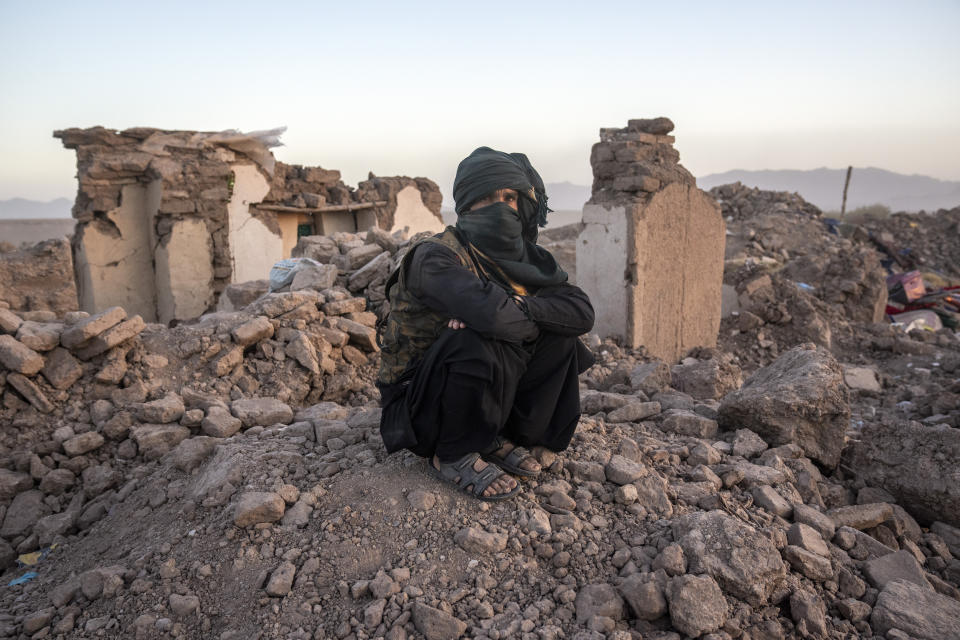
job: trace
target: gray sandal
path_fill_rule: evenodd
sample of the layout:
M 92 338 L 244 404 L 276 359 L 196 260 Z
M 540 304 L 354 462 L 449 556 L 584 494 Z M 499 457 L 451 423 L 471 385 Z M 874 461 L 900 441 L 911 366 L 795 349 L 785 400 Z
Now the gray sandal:
M 520 463 L 529 458 L 536 460 L 536 459 L 529 450 L 521 446 L 517 445 L 502 437 L 497 437 L 489 449 L 481 455 L 484 461 L 494 464 L 513 475 L 528 478 L 537 477 L 541 471 L 533 471 L 522 467 Z M 504 456 L 497 455 L 496 453 L 507 444 L 513 444 L 513 448 Z
M 488 496 L 482 494 L 492 483 L 507 474 L 494 464 L 490 464 L 480 471 L 476 471 L 473 466 L 481 456 L 477 453 L 470 453 L 455 461 L 448 463 L 437 461 L 437 467 L 432 459 L 428 463 L 431 473 L 440 479 L 454 484 L 467 493 L 483 501 L 498 501 L 510 499 L 519 493 L 521 488 L 518 484 L 510 493 L 500 493 Z

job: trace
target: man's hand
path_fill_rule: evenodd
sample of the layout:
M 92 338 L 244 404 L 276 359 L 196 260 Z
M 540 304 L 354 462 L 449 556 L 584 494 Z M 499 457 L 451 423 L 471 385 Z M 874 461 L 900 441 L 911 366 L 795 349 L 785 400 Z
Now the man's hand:
M 448 327 L 455 330 L 466 328 L 467 325 L 462 321 L 458 319 L 454 318 L 448 321 Z

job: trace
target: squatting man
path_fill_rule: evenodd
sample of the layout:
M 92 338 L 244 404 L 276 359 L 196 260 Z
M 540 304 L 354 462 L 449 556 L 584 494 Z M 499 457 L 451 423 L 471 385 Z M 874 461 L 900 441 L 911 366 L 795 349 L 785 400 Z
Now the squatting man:
M 592 356 L 577 337 L 592 329 L 595 314 L 586 293 L 572 284 L 551 253 L 536 244 L 539 227 L 545 226 L 550 211 L 542 179 L 524 154 L 502 152 L 481 146 L 459 164 L 454 184 L 457 223 L 439 234 L 420 241 L 410 249 L 385 285 L 391 308 L 382 334 L 382 359 L 378 380 L 383 410 L 380 428 L 388 453 L 405 448 L 428 459 L 431 472 L 482 500 L 505 500 L 519 493 L 518 477 L 534 477 L 542 471 L 538 456 L 544 451 L 562 451 L 569 445 L 580 415 L 578 376 L 594 362 Z

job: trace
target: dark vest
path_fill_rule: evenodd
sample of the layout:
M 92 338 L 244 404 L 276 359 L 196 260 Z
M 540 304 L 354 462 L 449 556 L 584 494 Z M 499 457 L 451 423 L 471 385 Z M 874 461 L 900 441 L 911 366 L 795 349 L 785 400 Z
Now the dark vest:
M 436 340 L 449 321 L 450 317 L 427 307 L 409 292 L 405 283 L 408 264 L 416 247 L 427 242 L 439 244 L 453 251 L 457 256 L 461 264 L 480 277 L 476 266 L 465 247 L 459 242 L 451 226 L 441 233 L 427 238 L 414 245 L 388 280 L 385 289 L 390 305 L 390 311 L 381 337 L 381 362 L 378 378 L 379 383 L 390 384 L 396 383 L 411 363 L 416 363 Z

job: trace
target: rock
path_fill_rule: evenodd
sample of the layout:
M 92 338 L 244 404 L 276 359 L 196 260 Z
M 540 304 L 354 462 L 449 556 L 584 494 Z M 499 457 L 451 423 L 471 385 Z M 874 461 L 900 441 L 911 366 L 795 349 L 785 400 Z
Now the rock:
M 945 543 L 955 557 L 960 557 L 960 528 L 954 527 L 938 521 L 932 524 L 930 528 L 931 532 L 939 536 Z
M 604 468 L 606 479 L 610 482 L 617 485 L 625 485 L 633 482 L 647 473 L 647 469 L 642 465 L 632 461 L 620 455 L 614 454 Z
M 467 624 L 444 611 L 428 606 L 418 600 L 413 602 L 412 613 L 412 618 L 415 628 L 428 640 L 453 640 L 461 637 L 467 630 Z
M 60 336 L 60 342 L 65 348 L 73 350 L 126 319 L 126 312 L 120 307 L 112 307 L 81 320 L 66 329 Z
M 895 628 L 918 640 L 960 640 L 960 602 L 939 594 L 933 591 L 904 580 L 894 580 L 886 585 L 878 596 L 870 620 L 871 626 L 875 634 L 886 634 Z
M 295 420 L 299 422 L 304 421 L 312 422 L 316 426 L 319 421 L 336 421 L 345 420 L 348 416 L 348 408 L 333 402 L 322 402 L 306 408 L 298 410 L 295 415 Z
M 811 507 L 801 504 L 794 504 L 793 518 L 795 522 L 804 524 L 809 526 L 815 530 L 826 540 L 831 540 L 834 535 L 836 527 L 832 518 L 825 514 Z
M 759 606 L 767 602 L 786 574 L 786 570 L 778 550 L 767 536 L 721 511 L 714 510 L 709 512 L 693 512 L 673 521 L 674 540 L 679 540 L 688 562 L 688 571 L 695 574 L 706 573 L 713 577 L 726 592 L 755 606 Z
M 0 538 L 0 571 L 4 571 L 8 567 L 13 564 L 18 555 L 15 549 L 9 545 L 6 541 Z
M 259 425 L 268 426 L 279 423 L 284 424 L 290 424 L 293 420 L 294 414 L 289 405 L 274 398 L 266 398 L 261 397 L 235 400 L 231 403 L 231 412 L 242 422 L 245 427 L 250 427 Z
M 660 427 L 665 431 L 698 438 L 711 438 L 717 435 L 718 427 L 717 421 L 698 415 L 690 410 L 672 409 L 665 412 Z
M 21 472 L 0 468 L 0 502 L 4 502 L 9 500 L 19 493 L 33 488 L 33 480 L 29 474 Z
M 223 349 L 211 362 L 211 368 L 213 373 L 218 377 L 223 377 L 229 374 L 239 365 L 243 362 L 243 348 L 239 346 L 235 346 L 231 348 Z
M 613 423 L 628 422 L 638 422 L 660 413 L 660 404 L 657 402 L 628 402 L 627 404 L 610 412 L 607 417 L 607 422 Z
M 730 393 L 723 399 L 719 412 L 719 423 L 726 429 L 749 428 L 773 446 L 795 443 L 802 448 L 806 456 L 818 461 L 829 468 L 835 467 L 839 461 L 850 413 L 847 390 L 842 381 L 842 373 L 836 360 L 825 350 L 808 343 L 794 348 L 782 355 L 770 365 L 759 370 L 748 379 L 740 390 Z
M 347 333 L 351 341 L 367 352 L 375 352 L 380 351 L 376 341 L 376 330 L 359 323 L 342 317 L 337 319 L 336 329 Z
M 696 466 L 701 465 L 711 466 L 720 463 L 722 459 L 722 454 L 714 447 L 704 442 L 700 442 L 691 449 L 687 460 L 688 464 Z
M 296 571 L 296 567 L 291 561 L 286 561 L 274 570 L 269 579 L 265 588 L 267 594 L 274 597 L 283 597 L 287 595 L 292 588 Z
M 784 547 L 783 556 L 790 564 L 794 570 L 801 573 L 809 579 L 822 582 L 831 579 L 834 575 L 832 564 L 829 558 L 817 554 L 792 544 Z
M 742 373 L 739 367 L 729 362 L 711 358 L 706 360 L 694 360 L 676 365 L 672 368 L 671 377 L 671 386 L 699 400 L 719 398 L 731 391 L 738 389 L 743 383 Z
M 63 324 L 53 323 L 43 323 L 26 321 L 22 324 L 16 334 L 16 339 L 29 348 L 39 352 L 46 352 L 51 350 L 58 346 L 60 341 L 60 334 L 63 328 Z
M 313 343 L 305 333 L 301 332 L 297 332 L 296 336 L 288 342 L 285 348 L 286 355 L 294 359 L 303 367 L 315 375 L 319 375 L 321 371 L 319 358 L 315 347 Z
M 218 442 L 216 438 L 204 436 L 198 436 L 185 439 L 175 446 L 166 457 L 177 468 L 186 473 L 191 472 L 202 464 L 215 448 Z
M 436 495 L 431 492 L 423 490 L 414 490 L 407 495 L 407 499 L 410 505 L 415 509 L 424 511 L 433 508 L 436 502 Z
M 0 531 L 0 536 L 10 539 L 28 533 L 39 519 L 43 517 L 48 511 L 44 502 L 44 494 L 37 490 L 28 490 L 17 495 L 7 509 Z
M 821 598 L 814 594 L 804 590 L 797 590 L 791 595 L 790 602 L 791 617 L 797 626 L 798 633 L 803 637 L 823 638 L 827 637 L 826 607 Z
M 57 537 L 66 535 L 74 526 L 77 514 L 70 512 L 63 512 L 40 518 L 34 525 L 33 532 L 37 537 L 37 541 L 40 546 L 47 546 L 54 542 Z
M 735 433 L 732 448 L 733 455 L 748 458 L 753 458 L 769 448 L 767 444 L 759 435 L 748 429 L 738 429 Z
M 869 605 L 854 598 L 848 598 L 835 601 L 835 605 L 843 617 L 850 621 L 855 623 L 867 619 L 870 615 L 872 609 Z
M 0 308 L 0 332 L 12 335 L 16 333 L 23 321 L 18 315 L 5 308 Z
M 190 436 L 190 430 L 184 426 L 170 424 L 166 425 L 145 424 L 131 429 L 131 437 L 136 443 L 140 454 L 146 459 L 156 459 L 162 457 L 182 441 Z
M 384 279 L 389 275 L 391 267 L 391 255 L 387 252 L 382 252 L 369 262 L 350 275 L 347 286 L 349 290 L 355 292 L 363 290 L 372 282 L 380 278 Z
M 654 135 L 668 135 L 674 128 L 674 124 L 669 118 L 663 117 L 648 119 L 632 119 L 628 120 L 628 129 L 632 131 L 637 131 Z
M 47 397 L 35 383 L 24 375 L 17 373 L 10 373 L 7 377 L 7 383 L 16 390 L 35 408 L 40 412 L 46 414 L 51 413 L 54 407 Z
M 850 389 L 875 393 L 879 393 L 882 389 L 878 379 L 876 371 L 870 368 L 862 367 L 846 367 L 843 374 L 845 383 Z
M 340 251 L 336 241 L 329 237 L 325 236 L 301 236 L 298 240 L 296 245 L 291 252 L 291 257 L 307 257 L 321 263 L 330 263 L 334 257 L 340 255 Z
M 235 328 L 231 333 L 234 342 L 242 347 L 246 347 L 272 337 L 274 334 L 274 326 L 266 316 L 258 316 Z
M 280 495 L 270 492 L 246 492 L 239 498 L 234 511 L 234 524 L 238 527 L 245 527 L 260 523 L 274 522 L 281 519 L 284 514 L 286 506 L 284 501 Z
M 903 580 L 925 588 L 932 588 L 923 570 L 909 551 L 901 550 L 868 560 L 863 564 L 862 569 L 863 574 L 874 587 L 882 590 L 886 585 L 895 580 Z
M 284 526 L 292 526 L 301 527 L 305 526 L 309 523 L 309 519 L 313 509 L 308 503 L 302 500 L 297 500 L 284 514 L 281 521 Z
M 616 621 L 623 618 L 624 610 L 624 601 L 615 589 L 609 584 L 599 583 L 601 584 L 590 584 L 583 587 L 578 592 L 574 603 L 578 622 L 584 624 L 595 616 L 603 616 Z
M 55 389 L 62 390 L 67 389 L 83 376 L 83 369 L 78 360 L 73 357 L 65 348 L 55 348 L 47 355 L 45 363 L 42 369 L 42 373 L 47 380 Z
M 709 576 L 684 575 L 672 579 L 668 582 L 666 592 L 673 627 L 692 637 L 718 630 L 726 622 L 728 614 L 727 602 L 720 588 L 714 579 Z
M 670 517 L 673 513 L 673 505 L 669 497 L 667 490 L 668 485 L 665 479 L 657 473 L 652 473 L 638 479 L 632 483 L 637 492 L 637 501 L 645 507 L 664 517 Z
M 668 576 L 677 576 L 686 573 L 687 567 L 686 559 L 681 546 L 677 544 L 671 544 L 664 548 L 653 562 L 653 571 L 663 569 Z
M 79 456 L 94 450 L 103 445 L 105 441 L 104 437 L 98 433 L 93 431 L 89 431 L 73 437 L 63 442 L 62 446 L 65 453 L 70 456 Z
M 22 624 L 22 630 L 26 633 L 31 635 L 50 624 L 56 612 L 55 608 L 50 607 L 31 613 L 24 617 Z
M 130 339 L 142 332 L 146 325 L 141 316 L 135 315 L 129 319 L 121 322 L 88 341 L 75 350 L 76 356 L 82 360 L 89 360 Z
M 918 423 L 900 423 L 887 425 L 871 422 L 864 426 L 859 438 L 849 446 L 850 467 L 854 474 L 869 485 L 882 487 L 896 497 L 897 501 L 922 524 L 938 521 L 960 528 L 960 482 L 955 482 L 956 460 L 960 460 L 960 428 L 922 426 Z
M 180 397 L 174 393 L 168 393 L 163 398 L 149 402 L 137 405 L 133 408 L 137 417 L 141 422 L 163 424 L 175 422 L 181 419 L 185 409 L 184 404 Z
M 367 606 L 364 610 L 364 624 L 367 629 L 375 629 L 381 624 L 385 607 L 387 602 L 385 599 L 380 599 Z
M 768 485 L 761 485 L 753 488 L 751 492 L 753 496 L 755 504 L 765 509 L 769 512 L 784 518 L 788 518 L 792 515 L 793 505 L 784 498 L 772 487 Z
M 661 617 L 667 613 L 667 604 L 662 587 L 653 580 L 644 581 L 643 577 L 639 574 L 632 574 L 626 578 L 619 588 L 620 592 L 636 618 L 650 621 Z
M 494 553 L 502 551 L 506 548 L 507 538 L 505 534 L 492 533 L 473 527 L 467 527 L 458 531 L 454 536 L 454 540 L 461 548 L 470 553 Z
M 611 413 L 627 405 L 634 399 L 630 396 L 614 393 L 591 391 L 587 391 L 581 394 L 581 409 L 583 414 L 589 415 L 601 412 Z
M 4 334 L 0 336 L 0 364 L 10 370 L 24 375 L 31 376 L 43 369 L 43 357 L 38 353 L 12 336 Z
M 873 528 L 891 518 L 893 514 L 893 510 L 890 504 L 884 503 L 845 506 L 829 510 L 827 514 L 833 521 L 836 527 L 848 526 L 855 529 L 862 530 Z
M 338 269 L 335 265 L 329 264 L 319 264 L 317 265 L 307 264 L 298 269 L 293 278 L 290 285 L 290 291 L 310 290 L 321 291 L 334 287 L 338 273 Z
M 829 548 L 820 533 L 812 527 L 802 523 L 796 522 L 787 530 L 787 540 L 791 545 L 795 545 L 818 555 L 829 558 L 830 554 Z
M 210 407 L 206 415 L 201 422 L 201 431 L 208 436 L 216 438 L 227 438 L 238 432 L 242 426 L 241 420 L 235 417 L 226 409 L 215 405 Z
M 182 619 L 199 612 L 199 598 L 195 595 L 180 595 L 175 593 L 170 595 L 169 600 L 170 608 L 175 617 Z

